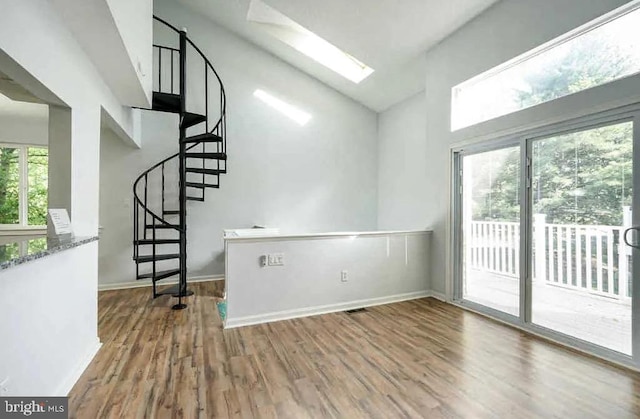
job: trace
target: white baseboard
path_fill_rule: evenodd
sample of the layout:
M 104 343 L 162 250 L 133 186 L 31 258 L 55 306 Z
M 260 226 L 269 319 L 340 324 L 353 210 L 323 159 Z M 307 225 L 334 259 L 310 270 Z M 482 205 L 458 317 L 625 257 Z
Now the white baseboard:
M 296 309 L 243 317 L 232 319 L 227 318 L 224 325 L 225 329 L 235 328 L 239 327 L 259 324 L 309 316 L 324 314 L 352 309 L 387 304 L 404 301 L 428 297 L 432 296 L 430 291 L 415 292 L 362 300 L 358 300 L 342 303 Z
M 98 284 L 98 291 L 116 290 L 123 289 L 127 289 L 145 287 L 149 287 L 153 284 L 149 281 L 132 281 L 128 282 L 109 284 Z M 211 276 L 198 276 L 192 277 L 187 279 L 187 282 L 193 283 L 194 282 L 204 282 L 220 280 L 224 280 L 224 275 L 213 275 Z M 178 279 L 173 279 L 169 280 L 158 283 L 158 285 L 172 285 L 178 283 Z
M 443 293 L 438 292 L 434 291 L 429 291 L 429 297 L 431 297 L 443 302 L 447 302 L 446 299 L 446 295 Z
M 79 379 L 91 362 L 103 344 L 96 337 L 96 342 L 88 349 L 86 354 L 79 361 L 77 365 L 69 374 L 60 385 L 54 395 L 55 396 L 63 397 L 67 396 L 73 387 Z

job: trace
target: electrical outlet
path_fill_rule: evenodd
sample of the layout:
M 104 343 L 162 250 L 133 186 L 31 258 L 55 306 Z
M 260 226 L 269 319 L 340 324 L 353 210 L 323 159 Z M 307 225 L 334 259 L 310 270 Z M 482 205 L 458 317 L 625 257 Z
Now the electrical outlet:
M 342 270 L 341 273 L 341 282 L 348 282 L 348 271 L 346 270 Z
M 284 254 L 282 253 L 276 253 L 274 254 L 269 254 L 268 257 L 268 265 L 271 266 L 283 266 L 284 264 Z

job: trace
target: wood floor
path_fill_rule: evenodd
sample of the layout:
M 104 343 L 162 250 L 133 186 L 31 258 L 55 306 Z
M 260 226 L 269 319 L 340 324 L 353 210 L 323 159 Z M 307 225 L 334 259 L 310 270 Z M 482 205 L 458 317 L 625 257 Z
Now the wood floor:
M 168 309 L 173 302 L 167 296 L 151 301 L 149 288 L 101 292 L 99 298 L 99 331 L 103 347 L 70 394 L 70 416 L 78 418 L 214 418 L 385 418 L 408 417 L 445 418 L 640 418 L 640 375 L 575 353 L 431 298 L 375 307 L 356 314 L 338 313 L 223 331 L 215 303 L 223 284 L 219 281 L 191 285 L 197 295 L 189 298 L 189 309 L 177 312 Z
M 580 289 L 559 286 L 542 280 L 532 282 L 532 319 L 535 324 L 559 332 L 623 353 L 632 354 L 632 317 L 631 300 L 617 299 L 584 291 Z M 469 269 L 465 277 L 465 299 L 519 317 L 520 293 L 520 278 L 510 277 L 478 269 Z

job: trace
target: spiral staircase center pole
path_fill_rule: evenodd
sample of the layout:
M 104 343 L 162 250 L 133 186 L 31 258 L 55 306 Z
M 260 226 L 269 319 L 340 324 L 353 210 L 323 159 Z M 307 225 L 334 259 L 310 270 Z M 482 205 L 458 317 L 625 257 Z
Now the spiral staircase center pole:
M 187 290 L 186 278 L 187 272 L 187 266 L 186 262 L 187 252 L 187 244 L 186 201 L 186 170 L 185 159 L 186 147 L 185 143 L 186 135 L 186 128 L 184 121 L 186 110 L 186 31 L 183 29 L 180 33 L 180 80 L 179 84 L 181 100 L 180 108 L 179 167 L 179 223 L 180 227 L 179 234 L 180 238 L 179 251 L 180 256 L 179 260 L 180 268 L 178 294 L 178 303 L 171 307 L 174 310 L 181 310 L 187 307 L 182 301 L 182 298 L 186 296 Z

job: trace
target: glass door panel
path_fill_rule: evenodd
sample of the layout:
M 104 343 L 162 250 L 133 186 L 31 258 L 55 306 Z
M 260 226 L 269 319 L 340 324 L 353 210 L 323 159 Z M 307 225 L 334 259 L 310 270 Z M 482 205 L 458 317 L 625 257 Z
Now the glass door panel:
M 462 235 L 462 270 L 461 295 L 463 299 L 515 316 L 519 316 L 520 296 L 520 160 L 520 147 L 518 146 L 462 156 L 462 217 L 461 221 Z
M 622 234 L 631 223 L 633 168 L 633 122 L 625 122 L 532 141 L 531 153 L 532 251 L 530 256 L 533 272 L 531 310 L 533 323 L 631 356 L 631 248 L 623 244 Z

